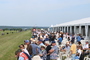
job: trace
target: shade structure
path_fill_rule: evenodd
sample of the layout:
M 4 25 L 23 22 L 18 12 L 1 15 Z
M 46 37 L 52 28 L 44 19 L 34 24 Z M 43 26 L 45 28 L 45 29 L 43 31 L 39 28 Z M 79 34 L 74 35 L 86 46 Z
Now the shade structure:
M 52 27 L 64 26 L 69 26 L 78 25 L 82 24 L 80 25 L 90 24 L 90 17 L 86 18 L 85 18 L 77 20 L 64 23 L 55 25 Z
M 53 32 L 62 31 L 65 33 L 73 34 L 77 35 L 75 34 L 79 33 L 86 39 L 90 39 L 90 17 L 86 18 L 81 19 L 68 22 L 54 25 L 51 26 L 49 30 L 51 29 Z

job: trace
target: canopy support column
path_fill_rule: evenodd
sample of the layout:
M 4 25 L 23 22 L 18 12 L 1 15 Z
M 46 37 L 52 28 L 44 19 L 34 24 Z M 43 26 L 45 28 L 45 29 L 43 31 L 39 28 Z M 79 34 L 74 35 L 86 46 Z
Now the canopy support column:
M 85 36 L 86 34 L 85 38 L 87 41 L 88 37 L 88 25 L 85 25 Z

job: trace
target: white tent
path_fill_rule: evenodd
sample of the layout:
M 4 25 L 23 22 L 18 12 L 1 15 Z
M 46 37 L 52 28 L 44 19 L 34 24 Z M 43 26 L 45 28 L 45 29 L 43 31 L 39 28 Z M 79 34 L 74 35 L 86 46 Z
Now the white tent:
M 54 25 L 54 27 L 63 26 L 71 26 L 78 25 L 82 24 L 80 25 L 90 24 L 90 17 L 86 18 L 73 21 L 60 24 Z
M 58 24 L 51 26 L 53 32 L 62 31 L 65 33 L 67 32 L 68 33 L 72 34 L 81 33 L 87 40 L 89 38 L 90 40 L 90 17 L 86 18 L 85 18 L 73 21 L 60 24 Z

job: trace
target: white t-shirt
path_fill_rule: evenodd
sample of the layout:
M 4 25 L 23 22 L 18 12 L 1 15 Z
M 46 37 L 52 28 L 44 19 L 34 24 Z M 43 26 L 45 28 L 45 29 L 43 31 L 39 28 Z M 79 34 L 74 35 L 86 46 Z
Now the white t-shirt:
M 78 51 L 78 52 L 81 56 L 82 51 L 80 48 Z
M 84 45 L 83 49 L 88 48 L 89 48 L 89 45 L 87 44 L 85 45 Z
M 29 55 L 29 53 L 26 48 L 21 50 L 23 50 L 23 51 Z

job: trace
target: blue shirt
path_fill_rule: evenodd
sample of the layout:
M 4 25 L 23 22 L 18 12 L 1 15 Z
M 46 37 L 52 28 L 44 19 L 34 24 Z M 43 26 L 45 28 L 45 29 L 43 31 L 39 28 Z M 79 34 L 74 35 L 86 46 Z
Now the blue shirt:
M 58 57 L 58 50 L 59 50 L 57 46 L 53 46 L 51 49 L 51 50 L 54 49 L 54 50 L 50 55 L 50 59 L 57 59 Z
M 60 38 L 62 37 L 58 38 L 59 42 L 62 42 L 62 38 Z
M 75 56 L 75 59 L 79 59 L 79 56 Z
M 32 48 L 32 54 L 34 54 L 34 55 L 39 53 L 39 49 L 37 45 L 35 44 L 31 44 Z
M 19 59 L 17 60 L 24 60 L 24 57 L 19 57 Z
M 44 42 L 45 41 L 49 41 L 49 38 L 45 38 Z
M 76 37 L 78 43 L 79 42 L 81 41 L 81 37 L 79 36 Z
M 65 48 L 66 51 L 70 50 L 70 46 L 68 46 L 66 47 Z
M 41 46 L 45 46 L 44 45 L 42 42 L 39 46 L 41 49 Z

